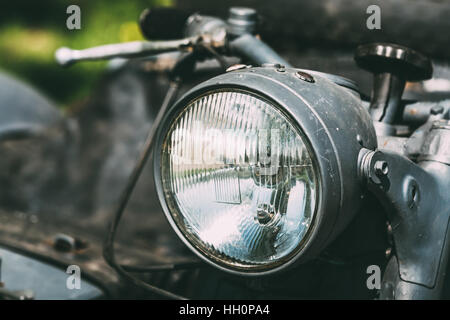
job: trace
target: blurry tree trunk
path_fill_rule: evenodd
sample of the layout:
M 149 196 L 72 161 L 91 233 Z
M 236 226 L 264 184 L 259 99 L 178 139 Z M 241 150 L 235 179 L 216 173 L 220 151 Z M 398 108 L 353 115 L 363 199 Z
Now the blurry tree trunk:
M 387 41 L 409 46 L 424 53 L 437 58 L 450 58 L 450 44 L 449 40 L 450 20 L 450 1 L 428 0 L 319 0 L 312 1 L 288 0 L 269 1 L 265 0 L 226 0 L 222 1 L 198 0 L 178 0 L 178 6 L 193 12 L 218 15 L 226 18 L 228 7 L 233 6 L 246 6 L 256 8 L 263 18 L 264 23 L 261 33 L 268 42 L 277 49 L 282 49 L 288 44 L 293 44 L 298 47 L 313 46 L 334 46 L 354 48 L 357 44 L 378 41 Z M 381 30 L 369 30 L 365 24 L 371 14 L 366 12 L 369 5 L 378 5 L 381 10 Z

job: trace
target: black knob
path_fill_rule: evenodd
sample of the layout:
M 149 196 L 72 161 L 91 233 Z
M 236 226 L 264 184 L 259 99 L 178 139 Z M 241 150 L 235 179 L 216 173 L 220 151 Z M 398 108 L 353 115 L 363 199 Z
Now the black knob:
M 424 55 L 410 48 L 395 44 L 383 43 L 374 43 L 359 46 L 356 50 L 355 59 L 358 65 L 362 68 L 374 73 L 378 73 L 387 72 L 395 74 L 407 81 L 416 81 L 425 80 L 431 78 L 433 70 L 430 59 Z
M 139 20 L 139 26 L 144 37 L 149 40 L 164 40 L 179 39 L 183 37 L 184 29 L 188 18 L 190 14 L 187 12 L 179 9 L 173 8 L 160 7 L 160 8 L 145 9 L 141 14 Z
M 419 81 L 431 78 L 433 70 L 430 59 L 424 55 L 412 49 L 397 44 L 381 43 L 373 43 L 359 46 L 356 50 L 355 56 L 355 60 L 358 66 L 373 73 L 374 75 L 374 80 L 370 110 L 372 117 L 377 121 L 391 124 L 395 122 L 396 118 L 401 112 L 400 107 L 400 103 L 406 81 Z

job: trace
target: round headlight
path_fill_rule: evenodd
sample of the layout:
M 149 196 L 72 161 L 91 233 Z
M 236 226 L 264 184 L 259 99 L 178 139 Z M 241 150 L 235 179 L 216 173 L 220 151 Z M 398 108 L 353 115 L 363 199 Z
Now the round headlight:
M 314 157 L 303 133 L 292 124 L 291 120 L 274 105 L 263 98 L 249 92 L 238 90 L 219 90 L 206 93 L 189 103 L 172 122 L 162 148 L 162 184 L 166 201 L 178 227 L 193 245 L 209 257 L 223 264 L 243 268 L 257 268 L 276 265 L 285 260 L 299 249 L 314 219 L 318 186 L 317 175 Z
M 222 269 L 243 274 L 260 274 L 272 272 L 288 265 L 302 257 L 306 258 L 314 256 L 347 224 L 361 199 L 361 190 L 358 186 L 357 158 L 361 147 L 376 148 L 376 137 L 368 113 L 361 107 L 360 100 L 352 89 L 341 87 L 351 83 L 337 77 L 325 78 L 317 74 L 312 76 L 294 69 L 278 72 L 273 68 L 254 68 L 229 73 L 210 80 L 193 89 L 177 102 L 165 116 L 159 129 L 154 159 L 157 190 L 164 210 L 169 221 L 183 241 L 199 256 Z M 338 110 L 346 119 L 341 119 L 335 115 Z

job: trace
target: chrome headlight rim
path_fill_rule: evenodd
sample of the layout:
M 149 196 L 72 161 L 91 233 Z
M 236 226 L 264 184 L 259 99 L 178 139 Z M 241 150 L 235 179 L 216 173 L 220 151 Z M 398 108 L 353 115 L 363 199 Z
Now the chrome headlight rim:
M 256 72 L 246 72 L 246 82 L 239 76 L 240 72 L 231 72 L 211 79 L 193 88 L 175 103 L 168 111 L 164 117 L 158 129 L 154 152 L 154 176 L 159 199 L 166 217 L 180 239 L 201 259 L 221 270 L 237 275 L 256 276 L 269 275 L 288 268 L 295 264 L 316 256 L 327 242 L 338 215 L 342 197 L 339 160 L 334 156 L 336 149 L 330 138 L 328 130 L 311 105 L 299 94 L 288 85 L 275 79 Z M 315 212 L 312 224 L 304 237 L 294 251 L 273 265 L 249 268 L 229 265 L 221 262 L 214 256 L 198 247 L 181 231 L 168 206 L 163 188 L 161 167 L 162 149 L 164 141 L 173 122 L 191 102 L 206 94 L 221 90 L 237 90 L 247 92 L 262 98 L 267 101 L 290 120 L 295 125 L 307 144 L 312 158 L 316 162 L 317 190 Z M 315 85 L 322 83 L 326 86 L 330 85 L 328 80 L 316 78 L 315 84 L 306 85 Z M 324 159 L 322 150 L 332 150 L 329 159 Z M 335 175 L 322 174 L 334 171 Z M 300 81 L 295 75 L 294 80 Z

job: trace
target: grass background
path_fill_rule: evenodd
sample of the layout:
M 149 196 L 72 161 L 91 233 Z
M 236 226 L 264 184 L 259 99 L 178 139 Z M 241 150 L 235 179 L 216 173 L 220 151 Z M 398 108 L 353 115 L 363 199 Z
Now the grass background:
M 171 6 L 174 0 L 136 0 L 128 1 L 94 0 L 44 0 L 36 1 L 15 0 L 4 1 L 0 7 L 0 69 L 9 73 L 31 84 L 46 95 L 61 107 L 72 104 L 89 95 L 95 83 L 105 68 L 106 62 L 89 62 L 76 64 L 68 68 L 63 68 L 56 64 L 54 57 L 54 52 L 58 47 L 65 46 L 76 49 L 117 42 L 123 42 L 143 39 L 138 26 L 138 17 L 145 8 L 156 6 Z M 68 30 L 66 26 L 66 20 L 70 15 L 66 13 L 66 9 L 71 3 L 79 6 L 81 10 L 81 30 Z

